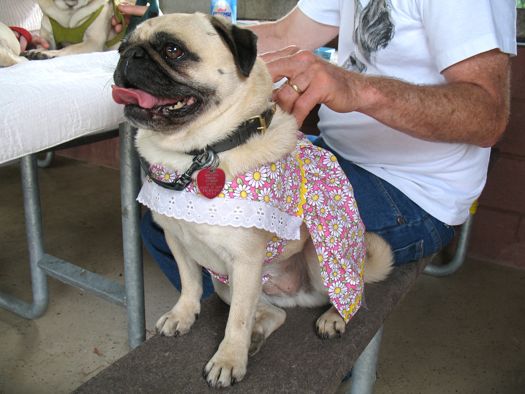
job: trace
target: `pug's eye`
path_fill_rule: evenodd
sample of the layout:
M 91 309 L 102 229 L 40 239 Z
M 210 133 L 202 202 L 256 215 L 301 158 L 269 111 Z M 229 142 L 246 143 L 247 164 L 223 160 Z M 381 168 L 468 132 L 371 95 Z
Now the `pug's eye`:
M 174 44 L 167 44 L 163 49 L 163 55 L 168 59 L 174 60 L 178 59 L 184 55 L 184 53 L 179 47 Z

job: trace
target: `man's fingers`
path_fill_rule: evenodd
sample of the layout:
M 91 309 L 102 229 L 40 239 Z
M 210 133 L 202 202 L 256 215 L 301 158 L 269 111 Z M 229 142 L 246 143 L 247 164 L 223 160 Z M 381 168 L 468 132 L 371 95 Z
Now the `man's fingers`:
M 296 119 L 298 125 L 301 126 L 305 119 L 311 111 L 318 103 L 316 96 L 307 91 L 303 94 L 295 101 L 292 113 Z
M 21 36 L 20 38 L 19 36 L 20 51 L 22 52 L 26 50 L 28 43 L 27 39 L 23 36 Z
M 148 8 L 148 6 L 138 6 L 126 4 L 121 4 L 117 7 L 122 13 L 126 15 L 137 16 L 143 16 L 146 12 Z
M 135 6 L 124 4 L 119 5 L 119 10 L 122 12 L 126 25 L 128 25 L 131 19 L 132 15 L 136 15 L 141 16 L 146 12 L 147 8 L 146 6 Z M 113 29 L 116 33 L 120 33 L 124 28 L 123 23 L 114 16 L 112 16 L 111 20 L 111 24 Z M 126 12 L 122 11 L 123 8 Z
M 308 51 L 300 50 L 296 47 L 289 47 L 275 53 L 269 53 L 265 60 L 267 59 L 267 67 L 274 82 L 275 82 L 285 77 L 294 82 L 296 76 L 308 70 L 318 59 L 314 54 Z
M 50 48 L 49 47 L 49 43 L 43 38 L 39 36 L 34 36 L 32 40 L 32 41 L 31 45 L 37 47 L 42 47 L 46 49 Z
M 267 52 L 260 55 L 263 61 L 268 62 L 281 58 L 290 56 L 300 51 L 300 48 L 299 48 L 295 46 L 290 46 L 288 47 L 287 47 L 277 51 Z
M 295 100 L 297 99 L 297 95 L 289 85 L 285 84 L 278 89 L 274 90 L 272 96 L 272 100 L 278 103 L 282 109 L 286 112 L 292 112 Z

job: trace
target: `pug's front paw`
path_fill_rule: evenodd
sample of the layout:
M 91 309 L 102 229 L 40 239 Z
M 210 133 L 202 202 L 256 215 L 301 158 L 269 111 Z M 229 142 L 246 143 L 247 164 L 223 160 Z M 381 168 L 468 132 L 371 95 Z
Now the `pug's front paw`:
M 248 356 L 247 352 L 240 349 L 235 349 L 236 347 L 225 346 L 221 344 L 218 350 L 205 367 L 203 373 L 208 385 L 213 388 L 221 388 L 228 387 L 242 380 L 246 374 L 247 368 Z
M 198 317 L 199 310 L 194 308 L 185 307 L 179 307 L 176 305 L 173 309 L 163 315 L 157 322 L 155 326 L 157 333 L 166 336 L 180 336 L 188 333 L 193 324 Z
M 44 60 L 54 58 L 55 56 L 48 52 L 43 51 L 39 50 L 28 50 L 30 51 L 25 51 L 21 53 L 21 57 L 22 56 L 30 60 Z

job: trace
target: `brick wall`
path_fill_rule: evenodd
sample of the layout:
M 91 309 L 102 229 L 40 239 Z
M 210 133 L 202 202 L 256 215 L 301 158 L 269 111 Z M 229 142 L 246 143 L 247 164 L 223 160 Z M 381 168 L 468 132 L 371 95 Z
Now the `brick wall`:
M 518 56 L 512 59 L 512 91 L 511 114 L 509 125 L 502 139 L 496 146 L 498 153 L 488 177 L 486 186 L 479 200 L 480 205 L 474 220 L 468 252 L 470 256 L 511 266 L 525 268 L 525 47 L 518 47 Z

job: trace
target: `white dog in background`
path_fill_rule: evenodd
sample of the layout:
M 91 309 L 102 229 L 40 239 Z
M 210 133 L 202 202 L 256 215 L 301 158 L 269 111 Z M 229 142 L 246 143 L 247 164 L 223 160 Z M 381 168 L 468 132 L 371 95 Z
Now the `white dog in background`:
M 39 0 L 39 4 L 44 15 L 40 32 L 41 37 L 47 40 L 50 45 L 49 49 L 39 48 L 24 53 L 27 58 L 36 60 L 74 54 L 96 52 L 107 50 L 116 49 L 120 43 L 122 37 L 113 31 L 111 24 L 111 19 L 115 12 L 116 7 L 115 0 Z

